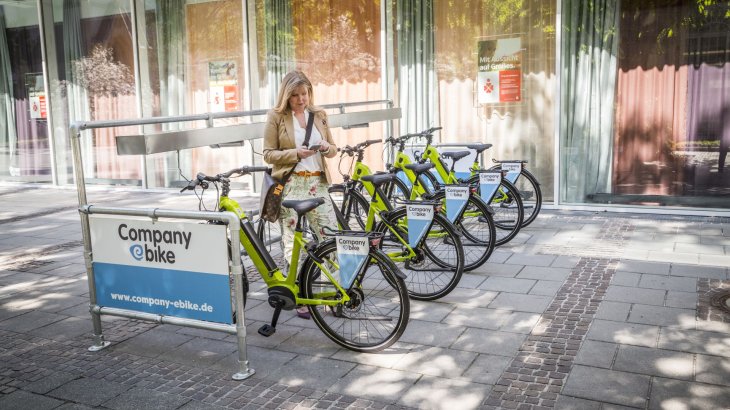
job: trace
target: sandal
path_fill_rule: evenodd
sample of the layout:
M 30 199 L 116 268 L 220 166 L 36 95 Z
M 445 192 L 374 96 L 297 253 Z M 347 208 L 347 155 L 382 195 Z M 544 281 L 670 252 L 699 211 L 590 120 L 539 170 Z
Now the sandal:
M 311 315 L 308 308 L 305 306 L 300 306 L 296 308 L 296 312 L 297 316 L 303 319 L 311 319 Z

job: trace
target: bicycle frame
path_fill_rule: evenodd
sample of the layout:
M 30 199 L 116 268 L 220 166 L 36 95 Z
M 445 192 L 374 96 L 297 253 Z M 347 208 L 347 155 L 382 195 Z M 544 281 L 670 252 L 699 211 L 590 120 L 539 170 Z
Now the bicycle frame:
M 296 282 L 299 258 L 301 251 L 308 243 L 303 237 L 303 233 L 300 228 L 295 231 L 292 257 L 288 275 L 284 276 L 263 244 L 256 234 L 248 217 L 236 201 L 226 196 L 220 196 L 220 210 L 230 211 L 236 214 L 241 222 L 240 241 L 268 288 L 283 286 L 291 291 L 295 298 L 296 303 L 300 305 L 319 305 L 336 306 L 350 300 L 346 290 L 342 288 L 340 284 L 324 265 L 313 258 L 310 259 L 331 282 L 337 290 L 320 294 L 318 299 L 299 298 L 299 289 Z M 341 299 L 321 299 L 331 297 L 340 295 Z M 329 260 L 334 266 L 338 266 L 335 261 Z

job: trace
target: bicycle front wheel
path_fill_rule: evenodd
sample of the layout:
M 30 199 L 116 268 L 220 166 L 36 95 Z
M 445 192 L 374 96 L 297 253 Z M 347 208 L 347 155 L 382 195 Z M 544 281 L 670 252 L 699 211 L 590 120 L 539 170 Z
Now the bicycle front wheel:
M 457 285 L 464 271 L 465 261 L 464 253 L 461 241 L 452 224 L 441 214 L 434 215 L 433 223 L 416 246 L 412 248 L 408 245 L 408 231 L 407 212 L 405 208 L 398 208 L 388 216 L 388 224 L 381 221 L 375 230 L 384 233 L 381 249 L 393 260 L 395 264 L 406 276 L 405 282 L 410 296 L 418 300 L 433 300 L 441 298 L 451 292 Z M 408 256 L 411 248 L 416 255 Z
M 410 310 L 409 300 L 406 286 L 402 278 L 398 276 L 397 269 L 383 252 L 371 250 L 366 266 L 348 291 L 349 301 L 335 306 L 315 305 L 308 305 L 313 320 L 326 336 L 339 345 L 354 351 L 369 353 L 383 350 L 397 341 L 404 331 L 408 322 Z M 300 292 L 306 299 L 339 299 L 340 296 L 332 283 L 316 264 L 306 261 L 300 277 Z M 322 243 L 314 252 L 317 257 L 325 261 L 324 264 L 336 281 L 339 275 L 336 244 L 329 240 Z
M 369 203 L 362 195 L 359 191 L 346 189 L 344 185 L 334 185 L 329 188 L 330 197 L 340 214 L 336 216 L 342 229 L 355 229 L 364 230 L 366 225 L 369 208 Z

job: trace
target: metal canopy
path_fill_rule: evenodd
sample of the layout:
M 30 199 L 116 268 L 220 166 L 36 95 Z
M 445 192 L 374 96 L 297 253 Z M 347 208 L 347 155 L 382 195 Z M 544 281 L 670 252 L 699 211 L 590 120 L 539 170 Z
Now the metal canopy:
M 116 136 L 117 155 L 139 155 L 152 154 L 208 146 L 217 146 L 240 143 L 244 141 L 263 137 L 265 122 L 256 123 L 164 132 L 136 135 Z M 383 109 L 328 115 L 330 127 L 351 128 L 365 126 L 372 122 L 385 121 L 401 118 L 401 108 L 396 108 Z

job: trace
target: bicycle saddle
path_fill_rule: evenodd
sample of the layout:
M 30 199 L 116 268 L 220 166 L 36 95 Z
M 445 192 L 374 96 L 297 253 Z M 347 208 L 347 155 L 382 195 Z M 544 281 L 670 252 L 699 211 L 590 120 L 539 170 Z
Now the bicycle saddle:
M 419 175 L 435 167 L 435 164 L 428 162 L 430 163 L 416 164 L 417 163 L 411 164 L 407 164 L 406 163 L 405 168 L 410 170 L 414 172 L 415 174 Z
M 376 187 L 384 183 L 389 182 L 398 177 L 395 174 L 385 173 L 383 174 L 378 174 L 366 175 L 360 178 L 363 181 L 370 182 Z
M 469 151 L 447 151 L 440 154 L 444 157 L 454 159 L 452 160 L 457 161 L 462 158 L 466 157 L 472 153 Z
M 470 149 L 474 149 L 476 152 L 478 154 L 482 152 L 487 149 L 491 148 L 494 145 L 485 143 L 483 144 L 470 144 L 465 146 Z
M 325 202 L 324 198 L 311 198 L 313 199 L 295 200 L 286 200 L 282 201 L 282 206 L 288 208 L 292 209 L 296 212 L 298 216 L 302 216 L 311 210 L 317 207 Z

